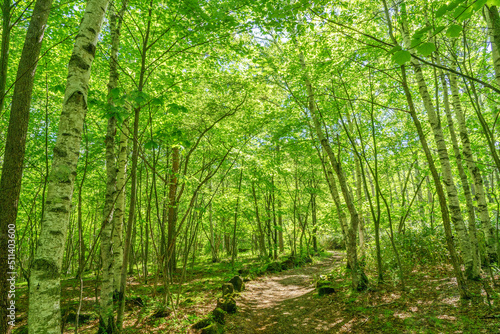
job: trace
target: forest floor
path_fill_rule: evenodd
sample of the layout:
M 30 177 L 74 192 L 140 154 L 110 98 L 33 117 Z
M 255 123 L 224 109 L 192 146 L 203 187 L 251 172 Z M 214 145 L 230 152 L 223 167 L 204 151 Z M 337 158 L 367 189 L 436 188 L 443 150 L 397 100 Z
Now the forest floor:
M 345 253 L 335 251 L 326 253 L 321 257 L 315 257 L 312 264 L 277 273 L 259 277 L 246 283 L 246 288 L 237 299 L 238 313 L 226 317 L 225 333 L 231 334 L 272 333 L 280 334 L 337 333 L 500 333 L 500 302 L 492 297 L 491 307 L 488 303 L 485 292 L 478 283 L 470 288 L 478 295 L 473 302 L 462 304 L 459 299 L 456 280 L 450 278 L 451 266 L 417 266 L 410 272 L 406 273 L 406 292 L 402 293 L 400 289 L 392 284 L 375 284 L 375 272 L 366 272 L 371 279 L 369 291 L 358 293 L 351 292 L 349 274 L 345 267 Z M 187 273 L 187 282 L 182 285 L 178 306 L 172 314 L 165 318 L 153 316 L 159 308 L 163 287 L 157 285 L 155 297 L 153 280 L 149 279 L 147 284 L 141 279 L 129 279 L 129 297 L 126 309 L 125 333 L 200 333 L 190 327 L 215 308 L 217 298 L 221 295 L 220 286 L 234 275 L 227 261 L 219 264 L 208 263 L 196 265 Z M 84 282 L 83 296 L 81 313 L 85 315 L 78 332 L 83 333 L 96 333 L 98 324 L 97 315 L 97 291 L 95 278 L 88 277 Z M 79 290 L 79 280 L 69 279 L 63 281 L 61 309 L 66 313 L 78 304 Z M 18 301 L 17 324 L 14 333 L 26 333 L 27 311 L 27 286 L 20 286 L 18 290 L 21 296 Z M 334 283 L 336 292 L 319 298 L 314 286 L 320 275 L 328 275 Z M 255 259 L 246 258 L 236 266 L 258 267 L 262 265 Z M 66 321 L 64 333 L 74 333 L 74 322 Z M 178 291 L 173 285 L 172 291 Z

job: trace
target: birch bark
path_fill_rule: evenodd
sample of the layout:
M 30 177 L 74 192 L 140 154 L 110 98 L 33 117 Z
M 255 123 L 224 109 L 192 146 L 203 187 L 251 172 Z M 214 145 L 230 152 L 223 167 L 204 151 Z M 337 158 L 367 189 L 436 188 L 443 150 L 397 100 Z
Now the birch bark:
M 104 208 L 104 220 L 102 225 L 101 240 L 101 255 L 103 271 L 101 284 L 100 299 L 100 329 L 109 334 L 116 332 L 116 327 L 113 314 L 113 292 L 114 288 L 113 283 L 114 276 L 113 267 L 113 252 L 115 248 L 113 244 L 113 220 L 117 187 L 117 172 L 114 149 L 117 120 L 114 115 L 108 119 L 107 132 L 105 140 L 106 150 L 106 171 L 107 175 L 106 194 Z M 118 71 L 118 55 L 120 40 L 120 30 L 123 16 L 128 0 L 124 0 L 122 8 L 120 12 L 116 12 L 115 3 L 111 4 L 109 13 L 110 19 L 111 45 L 110 61 L 109 65 L 110 69 L 108 83 L 108 108 L 114 108 L 113 91 L 118 85 L 119 74 Z
M 443 73 L 440 69 L 439 74 L 443 90 L 443 99 L 446 116 L 456 162 L 466 201 L 469 223 L 469 227 L 473 265 L 471 269 L 470 278 L 475 280 L 480 279 L 480 265 L 477 240 L 477 233 L 475 223 L 475 216 L 473 203 L 468 179 L 463 166 L 461 153 L 458 144 L 454 123 L 450 109 L 449 97 L 448 94 L 448 87 Z
M 475 187 L 475 196 L 477 200 L 477 209 L 478 215 L 481 221 L 481 227 L 486 245 L 487 253 L 491 260 L 496 259 L 496 255 L 494 243 L 494 234 L 493 227 L 491 223 L 486 200 L 483 178 L 479 169 L 476 164 L 471 147 L 471 143 L 465 121 L 465 117 L 460 99 L 456 75 L 449 73 L 450 86 L 452 95 L 453 106 L 459 127 L 459 132 L 463 148 L 464 159 L 468 169 L 473 179 Z
M 87 108 L 87 94 L 92 62 L 94 58 L 98 37 L 104 18 L 108 0 L 89 0 L 79 30 L 68 66 L 68 74 L 57 139 L 54 149 L 53 161 L 49 179 L 45 208 L 41 225 L 41 232 L 30 278 L 29 312 L 28 321 L 30 334 L 46 333 L 51 334 L 59 334 L 61 330 L 60 295 L 61 291 L 60 278 L 62 261 L 68 226 L 70 210 L 84 120 Z
M 424 107 L 427 113 L 428 121 L 431 126 L 437 148 L 443 176 L 443 182 L 446 188 L 451 218 L 458 236 L 460 246 L 466 270 L 466 276 L 473 279 L 473 263 L 472 248 L 469 236 L 463 218 L 460 208 L 460 204 L 456 187 L 454 183 L 449 157 L 440 121 L 436 114 L 434 105 L 429 94 L 426 82 L 419 62 L 413 56 L 411 61 L 417 81 L 420 95 L 423 101 Z M 406 20 L 402 25 L 402 31 L 405 45 L 410 45 L 409 35 Z

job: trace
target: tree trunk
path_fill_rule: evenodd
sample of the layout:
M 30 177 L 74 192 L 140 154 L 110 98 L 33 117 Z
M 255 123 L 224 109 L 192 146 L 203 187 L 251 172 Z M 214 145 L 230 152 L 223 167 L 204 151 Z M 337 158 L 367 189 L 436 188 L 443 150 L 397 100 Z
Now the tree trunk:
M 123 223 L 125 211 L 125 194 L 126 178 L 128 155 L 128 120 L 123 122 L 120 133 L 118 159 L 118 163 L 117 180 L 116 184 L 117 194 L 112 224 L 113 224 L 113 275 L 113 283 L 114 291 L 113 293 L 115 297 L 119 296 L 121 272 L 123 261 L 123 250 L 124 246 L 123 239 Z
M 462 271 L 461 271 L 459 259 L 453 242 L 453 238 L 450 221 L 448 208 L 444 191 L 436 168 L 423 130 L 420 122 L 417 116 L 410 91 L 408 87 L 405 65 L 401 65 L 402 80 L 402 84 L 410 111 L 413 122 L 415 126 L 431 172 L 438 196 L 446 239 L 447 245 L 457 282 L 461 299 L 470 299 L 470 295 Z
M 308 94 L 308 106 L 317 136 L 322 146 L 326 151 L 331 164 L 338 177 L 343 196 L 351 217 L 350 224 L 347 234 L 347 254 L 349 263 L 351 268 L 352 288 L 359 291 L 367 289 L 367 281 L 366 276 L 358 264 L 356 239 L 359 223 L 359 216 L 355 206 L 351 191 L 348 186 L 346 177 L 341 165 L 337 159 L 330 145 L 328 140 L 323 133 L 320 122 L 316 114 L 317 112 L 314 97 L 314 91 L 311 83 L 306 73 L 304 77 Z M 303 70 L 306 71 L 306 67 L 303 54 L 301 52 L 300 59 Z
M 453 147 L 456 162 L 466 201 L 469 223 L 469 229 L 471 244 L 471 248 L 473 260 L 473 264 L 469 278 L 476 280 L 480 278 L 480 267 L 475 219 L 474 208 L 468 180 L 462 164 L 462 158 L 459 147 L 449 103 L 448 88 L 444 75 L 440 69 L 440 76 L 443 89 L 443 95 L 444 107 L 447 119 L 449 131 Z
M 106 175 L 107 175 L 105 200 L 103 214 L 104 214 L 102 226 L 101 239 L 101 256 L 103 272 L 102 274 L 100 302 L 100 330 L 109 334 L 116 332 L 116 327 L 113 314 L 114 271 L 113 260 L 113 252 L 119 252 L 113 244 L 113 225 L 115 205 L 115 201 L 117 193 L 117 168 L 115 158 L 115 139 L 117 118 L 113 115 L 108 119 L 107 132 L 105 140 L 106 150 Z M 109 65 L 110 69 L 108 84 L 108 106 L 114 107 L 113 94 L 113 90 L 117 88 L 119 75 L 118 70 L 118 55 L 120 39 L 120 31 L 123 15 L 125 11 L 127 0 L 124 0 L 122 10 L 117 14 L 114 2 L 110 5 L 111 52 Z
M 67 231 L 72 197 L 84 120 L 87 108 L 88 81 L 98 38 L 108 2 L 107 0 L 89 0 L 80 27 L 68 67 L 68 75 L 58 134 L 54 150 L 52 167 L 49 179 L 48 191 L 37 252 L 33 264 L 30 280 L 29 313 L 28 317 L 29 329 L 30 334 L 40 333 L 59 334 L 61 330 L 60 295 L 61 291 L 60 280 L 62 260 Z
M 168 216 L 168 223 L 167 246 L 167 264 L 170 274 L 174 272 L 176 268 L 176 231 L 177 209 L 177 205 L 176 200 L 178 180 L 179 166 L 180 157 L 179 148 L 177 147 L 173 147 L 172 154 L 172 173 L 170 177 L 169 193 Z
M 466 276 L 471 279 L 475 279 L 474 266 L 474 261 L 471 242 L 463 218 L 460 208 L 460 204 L 456 187 L 454 183 L 449 157 L 440 121 L 436 114 L 434 106 L 428 91 L 427 85 L 420 64 L 413 56 L 411 62 L 413 66 L 420 94 L 428 117 L 428 121 L 431 126 L 437 148 L 443 176 L 443 182 L 445 185 L 448 197 L 449 207 L 452 222 L 458 235 L 459 243 L 466 269 Z M 410 46 L 409 37 L 409 33 L 406 25 L 406 21 L 403 22 L 403 33 L 405 44 Z M 403 16 L 407 14 L 403 13 Z
M 2 114 L 4 107 L 6 88 L 7 77 L 8 71 L 8 66 L 10 43 L 11 24 L 10 19 L 12 7 L 11 0 L 4 0 L 2 6 L 2 35 L 1 39 L 0 60 L 0 114 Z M 4 318 L 2 319 L 6 319 L 6 313 Z
M 473 179 L 475 187 L 475 197 L 477 201 L 477 209 L 478 215 L 481 221 L 481 228 L 484 234 L 484 236 L 487 252 L 491 260 L 495 260 L 496 256 L 495 248 L 493 239 L 494 235 L 487 206 L 483 181 L 483 178 L 479 169 L 476 164 L 471 147 L 471 144 L 466 125 L 464 112 L 463 111 L 458 88 L 456 77 L 454 74 L 450 74 L 449 77 L 452 96 L 453 106 L 459 127 L 459 132 L 463 148 L 464 159 L 468 169 Z

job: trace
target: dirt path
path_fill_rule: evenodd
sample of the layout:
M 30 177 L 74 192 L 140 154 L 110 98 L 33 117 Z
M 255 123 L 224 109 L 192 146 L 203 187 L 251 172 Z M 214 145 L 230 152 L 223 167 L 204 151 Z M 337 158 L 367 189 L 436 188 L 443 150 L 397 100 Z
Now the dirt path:
M 330 272 L 333 267 L 341 264 L 343 257 L 340 253 L 332 253 L 330 257 L 310 265 L 286 271 L 270 276 L 257 279 L 246 283 L 246 289 L 241 295 L 237 302 L 239 308 L 237 313 L 227 318 L 226 327 L 226 333 L 238 334 L 267 333 L 291 334 L 296 333 L 304 334 L 311 333 L 331 333 L 333 329 L 339 323 L 331 322 L 332 314 L 325 312 L 327 308 L 321 307 L 330 300 L 326 298 L 318 298 L 314 288 L 313 273 L 317 278 L 317 275 Z

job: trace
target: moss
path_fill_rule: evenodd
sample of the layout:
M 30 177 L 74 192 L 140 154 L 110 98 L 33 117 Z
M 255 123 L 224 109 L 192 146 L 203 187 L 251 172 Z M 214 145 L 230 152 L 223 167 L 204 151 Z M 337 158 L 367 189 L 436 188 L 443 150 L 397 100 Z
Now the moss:
M 205 327 L 201 330 L 201 334 L 219 334 L 223 333 L 223 328 L 217 323 L 211 323 L 209 326 Z
M 222 325 L 225 323 L 225 315 L 228 313 L 220 308 L 215 308 L 212 312 L 213 319 L 218 323 Z

